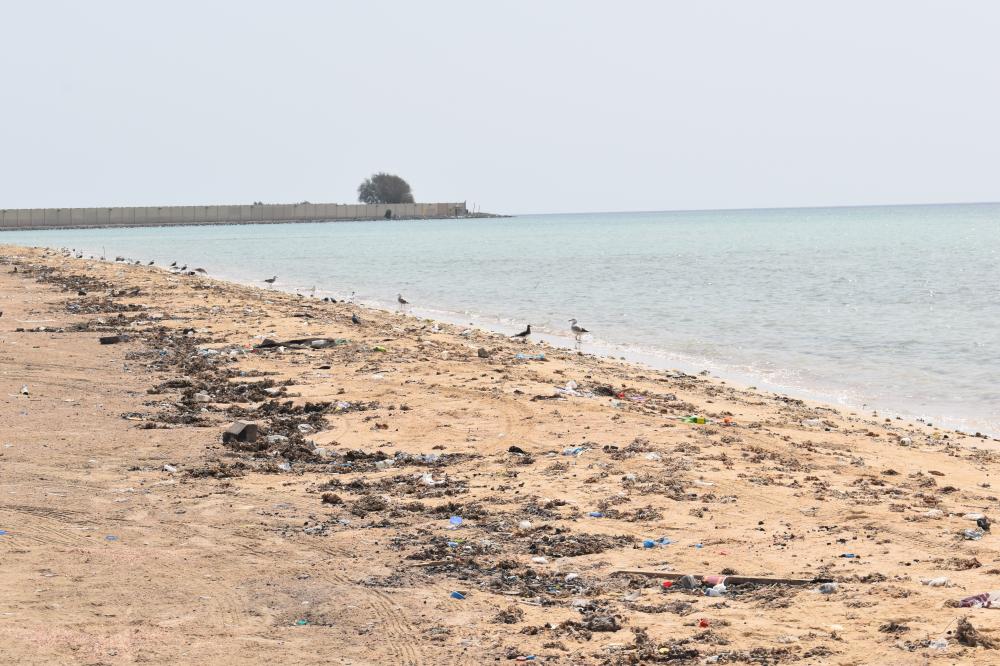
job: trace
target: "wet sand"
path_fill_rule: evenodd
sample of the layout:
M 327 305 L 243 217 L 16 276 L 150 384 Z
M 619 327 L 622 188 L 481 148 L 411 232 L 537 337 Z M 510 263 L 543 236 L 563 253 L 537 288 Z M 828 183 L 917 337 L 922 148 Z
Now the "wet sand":
M 72 258 L 59 253 L 0 246 L 0 554 L 2 663 L 321 663 L 478 664 L 527 657 L 566 664 L 693 663 L 988 663 L 997 653 L 955 628 L 967 616 L 983 641 L 1000 640 L 998 611 L 954 607 L 960 598 L 1000 588 L 996 535 L 965 539 L 976 512 L 992 517 L 997 499 L 990 485 L 1000 467 L 996 441 L 726 385 L 714 378 L 655 370 L 409 317 L 143 267 Z M 666 577 L 615 574 L 623 570 L 801 579 L 809 584 L 731 584 L 721 597 L 661 586 Z M 222 443 L 222 431 L 235 420 L 256 422 L 258 441 Z M 327 347 L 256 347 L 262 340 L 333 339 Z M 98 338 L 123 333 L 128 341 L 102 346 Z M 830 595 L 818 591 L 825 579 L 837 582 Z

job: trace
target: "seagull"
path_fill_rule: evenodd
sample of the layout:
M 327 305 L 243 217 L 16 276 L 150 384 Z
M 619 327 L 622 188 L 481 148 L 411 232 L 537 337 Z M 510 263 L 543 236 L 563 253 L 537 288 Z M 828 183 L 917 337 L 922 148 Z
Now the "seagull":
M 175 261 L 170 264 L 171 269 L 172 268 L 177 267 L 177 262 Z
M 271 278 L 262 281 L 272 286 L 272 288 L 277 279 L 276 275 Z
M 397 301 L 399 305 L 400 308 L 404 308 L 405 306 L 409 304 L 409 303 L 410 302 L 403 298 L 401 294 L 397 294 Z
M 352 313 L 351 322 L 356 325 L 361 325 L 362 321 L 361 320 L 357 315 Z M 2 312 L 0 312 L 0 315 L 2 315 Z
M 571 330 L 574 334 L 576 340 L 578 345 L 580 343 L 582 335 L 589 333 L 589 330 L 579 326 L 577 320 L 574 318 L 569 320 L 569 322 L 571 325 Z
M 187 270 L 187 266 L 186 264 L 179 269 L 182 273 L 183 272 Z
M 518 338 L 522 340 L 526 340 L 531 333 L 531 326 L 532 325 L 528 324 L 525 330 L 512 336 L 514 338 Z

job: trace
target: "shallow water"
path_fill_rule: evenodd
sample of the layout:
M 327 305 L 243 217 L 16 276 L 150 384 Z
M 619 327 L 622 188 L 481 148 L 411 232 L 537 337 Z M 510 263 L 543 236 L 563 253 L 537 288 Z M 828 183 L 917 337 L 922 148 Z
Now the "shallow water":
M 121 255 L 165 265 L 174 260 L 207 269 L 212 276 L 254 283 L 276 274 L 278 287 L 343 297 L 355 291 L 360 302 L 394 308 L 397 291 L 413 303 L 415 313 L 513 332 L 529 321 L 538 332 L 566 336 L 571 316 L 593 332 L 583 350 L 638 358 L 654 365 L 709 371 L 744 383 L 857 408 L 878 408 L 883 414 L 922 417 L 937 424 L 998 434 L 1000 428 L 1000 204 L 974 205 L 548 215 L 503 219 L 355 222 L 228 226 L 6 232 L 0 243 L 78 248 L 89 254 Z

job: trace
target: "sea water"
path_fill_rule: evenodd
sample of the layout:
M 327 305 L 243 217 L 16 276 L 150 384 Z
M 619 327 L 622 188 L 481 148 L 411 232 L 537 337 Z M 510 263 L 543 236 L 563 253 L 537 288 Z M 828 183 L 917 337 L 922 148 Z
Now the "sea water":
M 264 286 L 262 279 L 277 275 L 276 288 L 341 299 L 353 293 L 358 302 L 395 309 L 397 292 L 412 303 L 412 313 L 514 333 L 529 323 L 543 338 L 572 345 L 568 320 L 574 317 L 592 333 L 583 340 L 583 350 L 689 371 L 702 370 L 747 385 L 881 413 L 923 418 L 938 425 L 1000 435 L 1000 205 L 994 204 L 547 215 L 528 215 L 499 219 L 353 222 L 5 232 L 0 243 L 74 248 L 88 254 L 205 268 L 211 276 Z

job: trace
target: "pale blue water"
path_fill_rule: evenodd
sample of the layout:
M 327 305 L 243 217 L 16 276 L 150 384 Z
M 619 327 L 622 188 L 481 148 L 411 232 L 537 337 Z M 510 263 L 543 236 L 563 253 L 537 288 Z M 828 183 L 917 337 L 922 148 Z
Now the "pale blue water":
M 254 283 L 277 273 L 278 286 L 289 290 L 317 288 L 317 294 L 342 297 L 355 290 L 360 301 L 392 308 L 397 291 L 413 303 L 416 313 L 513 332 L 529 321 L 536 330 L 565 336 L 570 316 L 594 332 L 584 350 L 637 358 L 652 364 L 691 370 L 708 369 L 719 376 L 804 397 L 909 416 L 971 431 L 1000 432 L 1000 204 L 525 216 L 510 219 L 402 221 L 16 232 L 0 234 L 0 243 L 69 247 L 165 264 L 174 260 L 206 268 L 212 276 Z

